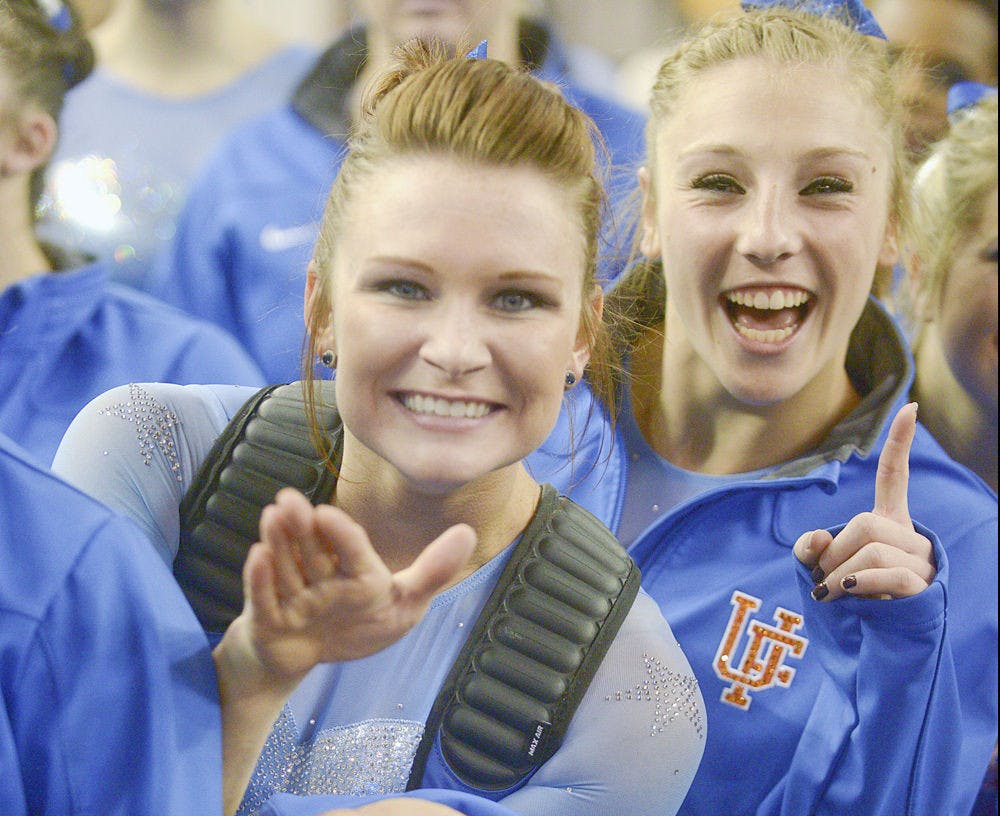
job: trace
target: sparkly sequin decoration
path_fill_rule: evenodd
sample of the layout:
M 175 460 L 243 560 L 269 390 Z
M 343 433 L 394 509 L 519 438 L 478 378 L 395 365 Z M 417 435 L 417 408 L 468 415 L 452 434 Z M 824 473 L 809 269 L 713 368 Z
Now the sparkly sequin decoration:
M 164 458 L 171 472 L 178 482 L 182 482 L 181 467 L 172 430 L 180 423 L 175 413 L 166 406 L 156 402 L 151 394 L 136 384 L 129 384 L 129 400 L 100 410 L 99 415 L 110 416 L 126 420 L 134 425 L 140 454 L 146 466 L 151 466 L 155 452 L 159 451 Z
M 674 672 L 665 666 L 659 658 L 644 653 L 643 659 L 646 677 L 631 688 L 617 691 L 612 695 L 605 696 L 607 701 L 624 702 L 636 701 L 653 702 L 654 710 L 650 733 L 651 737 L 664 732 L 669 724 L 679 716 L 690 722 L 699 738 L 705 739 L 705 724 L 702 708 L 699 704 L 699 688 L 697 679 L 693 675 Z
M 751 613 L 758 611 L 762 605 L 761 599 L 736 590 L 731 597 L 733 608 L 727 629 L 719 645 L 713 666 L 717 677 L 730 684 L 721 694 L 721 701 L 745 711 L 749 709 L 752 701 L 751 692 L 755 693 L 776 687 L 788 689 L 795 675 L 795 669 L 785 664 L 785 660 L 791 658 L 801 659 L 808 645 L 808 639 L 796 632 L 805 623 L 801 614 L 778 607 L 774 613 L 775 626 L 750 618 Z M 737 647 L 745 633 L 748 639 L 741 658 L 736 655 Z
M 269 736 L 237 816 L 250 816 L 276 792 L 285 792 L 298 795 L 323 794 L 381 795 L 405 791 L 414 757 L 424 729 L 423 722 L 399 720 L 371 720 L 347 726 L 321 730 L 312 740 L 300 741 L 294 716 L 286 706 Z

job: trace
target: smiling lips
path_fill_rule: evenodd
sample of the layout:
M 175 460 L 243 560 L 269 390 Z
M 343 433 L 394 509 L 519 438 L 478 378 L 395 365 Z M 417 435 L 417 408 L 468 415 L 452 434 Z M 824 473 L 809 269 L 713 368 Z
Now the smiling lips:
M 492 410 L 492 405 L 485 403 L 459 400 L 455 401 L 416 394 L 406 394 L 401 398 L 404 406 L 415 413 L 445 417 L 474 419 L 483 417 Z
M 724 293 L 724 304 L 734 327 L 741 336 L 755 342 L 777 344 L 787 339 L 798 329 L 809 307 L 812 295 L 801 289 L 762 288 L 745 288 Z

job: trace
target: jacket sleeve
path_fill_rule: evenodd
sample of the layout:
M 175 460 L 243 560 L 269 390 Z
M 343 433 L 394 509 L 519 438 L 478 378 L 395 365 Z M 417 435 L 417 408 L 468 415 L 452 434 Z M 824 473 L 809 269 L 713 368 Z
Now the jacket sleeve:
M 168 570 L 143 545 L 135 528 L 114 518 L 95 531 L 62 588 L 38 624 L 17 675 L 18 682 L 5 708 L 14 723 L 27 807 L 20 811 L 17 801 L 0 792 L 3 813 L 59 814 L 84 813 L 118 815 L 152 813 L 168 815 L 221 812 L 221 725 L 213 659 L 206 638 Z M 5 736 L 0 736 L 1 781 L 6 778 Z
M 239 342 L 227 332 L 211 324 L 203 323 L 192 331 L 187 341 L 179 348 L 171 370 L 164 380 L 168 382 L 183 384 L 205 384 L 228 383 L 250 386 L 262 386 L 266 384 L 265 376 L 258 365 L 246 352 Z
M 939 572 L 930 586 L 916 596 L 888 601 L 846 597 L 827 603 L 817 602 L 809 596 L 813 583 L 806 568 L 798 564 L 797 575 L 803 606 L 810 610 L 810 643 L 819 655 L 825 677 L 787 773 L 757 812 L 763 814 L 832 816 L 849 812 L 869 816 L 934 816 L 969 813 L 976 786 L 969 787 L 960 770 L 965 713 L 957 675 L 949 607 L 949 568 L 946 554 L 934 533 L 915 525 L 933 544 Z M 993 651 L 993 699 L 996 695 L 996 644 L 982 640 L 982 649 Z M 984 747 L 982 766 L 974 776 L 981 777 L 990 750 Z M 977 732 L 985 730 L 982 721 L 969 724 Z M 992 735 L 996 736 L 996 710 L 993 706 Z

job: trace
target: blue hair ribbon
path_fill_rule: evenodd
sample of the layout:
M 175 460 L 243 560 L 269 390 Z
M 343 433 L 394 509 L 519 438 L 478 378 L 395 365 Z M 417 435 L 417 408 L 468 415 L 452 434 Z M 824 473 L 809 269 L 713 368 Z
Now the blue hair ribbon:
M 483 39 L 476 48 L 470 51 L 465 55 L 467 59 L 483 60 L 487 58 L 487 40 Z
M 956 83 L 949 88 L 947 99 L 947 111 L 949 118 L 953 118 L 959 112 L 972 107 L 982 99 L 990 95 L 996 96 L 998 92 L 997 87 L 977 82 L 967 81 Z
M 886 40 L 886 36 L 870 11 L 861 0 L 742 0 L 741 5 L 744 11 L 756 8 L 781 7 L 801 10 L 817 16 L 831 16 L 836 11 L 845 16 L 836 18 L 852 26 L 854 30 L 862 34 Z
M 53 28 L 61 32 L 66 32 L 71 28 L 72 22 L 72 18 L 68 6 L 60 0 L 38 0 L 39 4 L 46 15 L 49 25 Z

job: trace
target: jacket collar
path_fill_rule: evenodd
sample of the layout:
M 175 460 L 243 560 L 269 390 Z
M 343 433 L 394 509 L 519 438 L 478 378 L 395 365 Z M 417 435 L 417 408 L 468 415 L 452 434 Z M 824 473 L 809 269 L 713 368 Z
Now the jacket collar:
M 853 385 L 861 397 L 859 404 L 830 432 L 817 449 L 781 466 L 770 474 L 770 478 L 804 476 L 824 464 L 835 461 L 845 462 L 854 453 L 866 458 L 870 454 L 887 426 L 892 414 L 907 396 L 914 376 L 913 360 L 899 327 L 875 298 L 871 296 L 852 334 L 845 367 Z
M 350 99 L 352 90 L 365 64 L 367 57 L 367 35 L 364 27 L 358 27 L 350 30 L 333 43 L 320 57 L 298 86 L 291 100 L 292 107 L 305 121 L 324 134 L 346 139 L 351 129 Z M 532 71 L 540 70 L 544 64 L 546 75 L 566 70 L 560 58 L 559 65 L 551 65 L 551 58 L 558 56 L 549 32 L 542 23 L 524 18 L 520 23 L 520 44 L 522 61 Z

